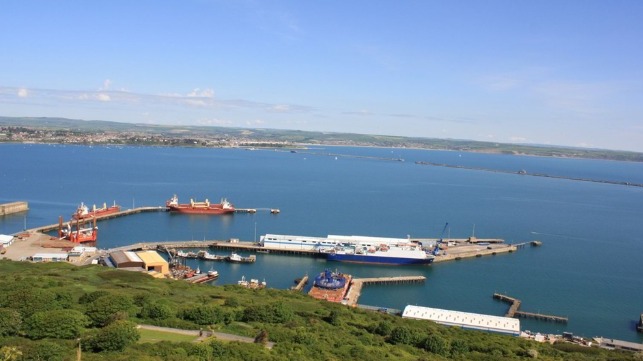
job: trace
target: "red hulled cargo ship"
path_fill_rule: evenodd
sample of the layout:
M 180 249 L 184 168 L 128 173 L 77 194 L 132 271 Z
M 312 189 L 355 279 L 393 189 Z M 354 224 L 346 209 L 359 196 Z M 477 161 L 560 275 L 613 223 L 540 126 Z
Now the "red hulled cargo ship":
M 98 208 L 94 204 L 91 210 L 85 204 L 81 202 L 80 206 L 78 207 L 76 211 L 72 216 L 72 218 L 77 220 L 79 219 L 83 219 L 102 216 L 119 212 L 121 207 L 115 204 L 109 207 L 104 203 L 102 208 Z
M 233 205 L 224 198 L 222 199 L 220 203 L 210 203 L 207 198 L 204 202 L 195 202 L 192 198 L 188 204 L 180 204 L 176 195 L 175 195 L 166 202 L 166 210 L 172 212 L 191 214 L 211 214 L 215 215 L 235 213 L 235 209 Z

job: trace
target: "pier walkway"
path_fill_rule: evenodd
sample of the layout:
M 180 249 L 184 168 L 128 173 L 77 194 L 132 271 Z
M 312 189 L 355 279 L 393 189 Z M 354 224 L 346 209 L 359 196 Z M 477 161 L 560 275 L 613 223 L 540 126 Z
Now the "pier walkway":
M 392 277 L 370 278 L 356 278 L 352 279 L 351 284 L 345 298 L 345 304 L 350 306 L 355 307 L 361 294 L 362 289 L 364 285 L 373 284 L 388 284 L 411 283 L 421 283 L 426 281 L 426 276 L 401 276 L 399 277 Z
M 519 307 L 521 306 L 521 300 L 505 295 L 497 293 L 493 293 L 493 298 L 498 299 L 504 302 L 510 303 L 511 305 L 505 317 L 509 317 L 512 318 L 517 317 L 532 318 L 542 320 L 564 323 L 568 323 L 568 317 L 563 317 L 557 316 L 544 314 L 519 311 Z

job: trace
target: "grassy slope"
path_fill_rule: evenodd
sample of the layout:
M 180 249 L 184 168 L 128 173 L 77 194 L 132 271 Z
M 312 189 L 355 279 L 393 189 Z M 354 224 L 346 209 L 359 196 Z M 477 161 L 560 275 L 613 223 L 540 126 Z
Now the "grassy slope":
M 512 337 L 445 327 L 426 321 L 413 320 L 356 309 L 312 299 L 305 295 L 276 289 L 250 290 L 234 286 L 193 285 L 181 281 L 157 280 L 139 273 L 106 269 L 99 266 L 76 267 L 66 264 L 33 264 L 0 260 L 0 273 L 4 279 L 0 287 L 0 298 L 16 287 L 31 287 L 70 294 L 75 303 L 85 293 L 102 290 L 140 300 L 151 299 L 171 305 L 176 310 L 204 305 L 214 305 L 236 316 L 236 320 L 228 324 L 220 323 L 210 326 L 214 330 L 254 337 L 263 329 L 277 345 L 269 352 L 259 345 L 230 343 L 201 345 L 211 351 L 218 348 L 228 359 L 321 360 L 353 359 L 358 360 L 441 360 L 445 359 L 478 360 L 527 359 L 529 352 L 538 352 L 540 360 L 604 360 L 609 354 L 609 359 L 632 359 L 633 355 L 597 350 L 573 349 L 562 352 L 549 345 L 545 345 Z M 433 335 L 450 344 L 458 343 L 466 345 L 466 352 L 459 354 L 447 353 L 445 357 L 428 352 L 414 345 L 392 343 L 389 337 L 379 335 L 374 330 L 383 323 L 391 329 L 398 327 L 406 329 L 418 340 Z M 169 345 L 166 340 L 153 345 L 138 344 L 119 353 L 97 354 L 86 353 L 82 357 L 87 360 L 148 359 L 152 360 L 173 359 L 167 355 L 162 357 L 157 355 L 195 347 L 188 344 Z M 247 308 L 259 308 L 280 303 L 294 312 L 294 318 L 282 323 L 242 322 L 240 317 Z M 177 318 L 163 321 L 160 325 L 198 329 L 203 327 Z M 0 338 L 0 346 L 25 343 L 15 338 Z M 138 323 L 152 323 L 156 321 L 138 319 L 134 311 L 129 318 Z M 74 356 L 73 343 L 61 341 L 68 349 L 70 359 Z M 73 308 L 83 311 L 84 305 L 75 304 Z M 198 357 L 193 360 L 208 360 Z

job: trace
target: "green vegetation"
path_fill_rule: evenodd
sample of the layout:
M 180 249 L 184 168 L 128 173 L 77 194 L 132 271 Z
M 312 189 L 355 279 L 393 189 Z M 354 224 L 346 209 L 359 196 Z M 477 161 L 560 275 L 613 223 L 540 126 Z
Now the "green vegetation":
M 173 280 L 159 280 L 140 273 L 112 270 L 97 266 L 79 267 L 61 263 L 35 264 L 0 260 L 0 360 L 75 360 L 80 345 L 83 360 L 191 360 L 195 361 L 222 360 L 509 360 L 531 359 L 546 360 L 637 360 L 636 354 L 563 344 L 547 345 L 513 337 L 445 327 L 426 321 L 412 320 L 316 300 L 305 295 L 288 291 L 271 289 L 251 290 L 232 285 L 222 286 L 195 285 Z M 211 339 L 198 341 L 196 337 L 136 329 L 137 323 L 185 329 L 216 331 L 255 339 L 254 343 Z M 268 341 L 275 343 L 272 349 L 265 347 Z

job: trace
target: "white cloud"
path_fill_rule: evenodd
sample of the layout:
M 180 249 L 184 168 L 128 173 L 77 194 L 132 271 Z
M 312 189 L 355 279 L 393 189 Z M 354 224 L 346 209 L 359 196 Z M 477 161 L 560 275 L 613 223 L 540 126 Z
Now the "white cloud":
M 195 88 L 193 91 L 187 94 L 187 97 L 194 97 L 213 98 L 214 96 L 214 90 L 212 89 L 205 89 L 201 90 L 200 88 Z
M 29 93 L 27 89 L 25 88 L 19 88 L 17 94 L 19 97 L 24 98 L 28 97 Z
M 289 112 L 291 109 L 292 108 L 288 105 L 284 104 L 276 104 L 271 107 L 271 110 L 275 112 Z
M 96 99 L 103 102 L 107 102 L 111 101 L 111 99 L 109 95 L 104 93 L 99 93 L 96 95 Z

